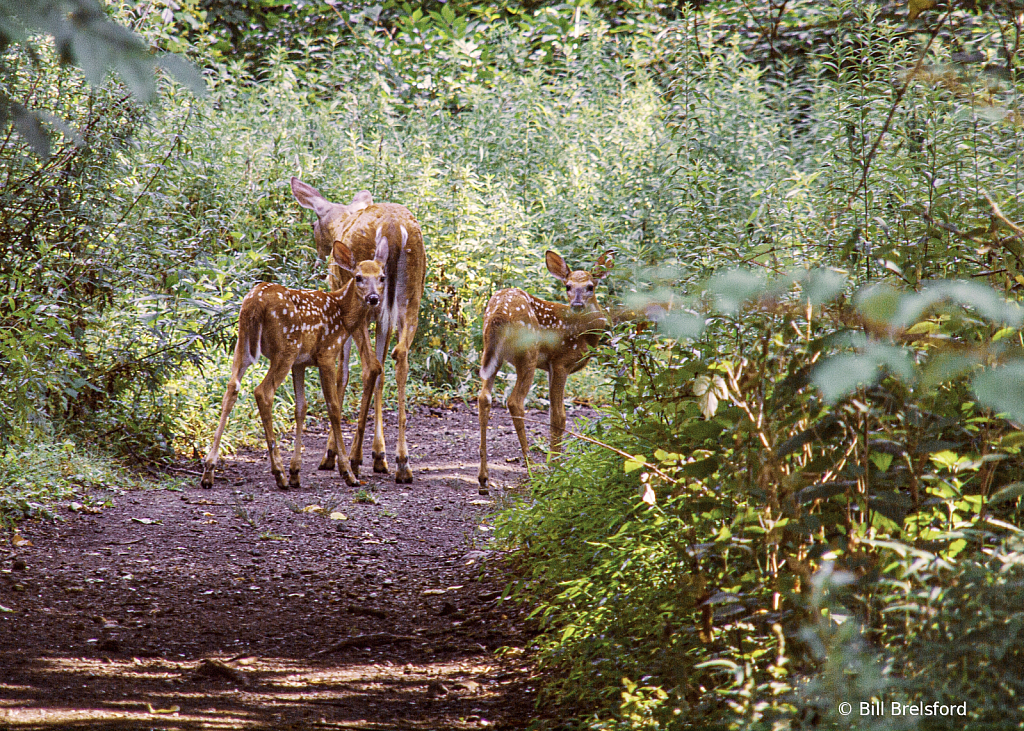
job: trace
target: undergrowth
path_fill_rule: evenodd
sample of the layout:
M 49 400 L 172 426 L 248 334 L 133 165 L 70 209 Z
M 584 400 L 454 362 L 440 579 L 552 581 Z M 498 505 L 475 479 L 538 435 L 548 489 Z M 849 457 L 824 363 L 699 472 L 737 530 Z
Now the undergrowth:
M 70 441 L 56 442 L 41 440 L 19 448 L 9 447 L 0 454 L 0 527 L 10 529 L 25 519 L 53 519 L 58 506 L 65 507 L 71 503 L 77 503 L 76 509 L 97 507 L 106 504 L 114 493 L 129 489 L 135 489 L 154 484 L 117 465 L 108 457 L 85 450 Z

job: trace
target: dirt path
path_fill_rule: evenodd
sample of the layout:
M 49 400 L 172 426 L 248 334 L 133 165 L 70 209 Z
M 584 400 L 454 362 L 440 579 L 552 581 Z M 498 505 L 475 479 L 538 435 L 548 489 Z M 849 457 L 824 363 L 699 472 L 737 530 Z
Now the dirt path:
M 477 494 L 475 457 L 478 432 L 475 411 L 459 406 L 451 410 L 417 408 L 408 424 L 416 482 L 407 487 L 363 470 L 361 488 L 348 488 L 337 474 L 316 470 L 327 437 L 321 428 L 309 431 L 300 490 L 276 490 L 263 452 L 244 452 L 227 460 L 212 491 L 198 488 L 198 471 L 187 490 L 127 491 L 99 514 L 63 511 L 66 522 L 24 524 L 21 533 L 34 544 L 0 554 L 0 611 L 0 728 L 184 729 L 275 728 L 444 729 L 525 727 L 533 713 L 533 691 L 520 649 L 528 641 L 515 606 L 500 601 L 502 555 L 489 549 L 487 515 L 524 473 L 507 411 L 495 409 L 490 435 L 493 490 L 486 499 Z M 546 437 L 546 428 L 533 423 L 529 429 Z M 499 647 L 514 648 L 499 658 Z

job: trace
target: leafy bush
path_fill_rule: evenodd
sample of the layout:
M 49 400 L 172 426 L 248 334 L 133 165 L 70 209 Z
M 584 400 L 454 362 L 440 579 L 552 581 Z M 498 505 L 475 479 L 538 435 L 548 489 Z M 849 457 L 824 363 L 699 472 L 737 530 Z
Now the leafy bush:
M 885 658 L 903 637 L 910 655 L 918 651 L 910 624 L 896 626 L 893 606 L 901 607 L 904 623 L 927 592 L 950 591 L 957 559 L 969 559 L 1019 521 L 1019 482 L 1024 471 L 1016 432 L 1008 423 L 972 403 L 963 369 L 937 371 L 954 351 L 968 363 L 989 344 L 978 336 L 989 330 L 960 307 L 933 310 L 951 291 L 989 315 L 1005 316 L 1005 306 L 984 286 L 950 285 L 895 299 L 908 319 L 888 332 L 945 332 L 945 337 L 913 341 L 912 354 L 892 344 L 861 345 L 861 354 L 825 356 L 856 339 L 846 324 L 870 321 L 881 295 L 877 287 L 859 299 L 861 321 L 844 307 L 818 305 L 842 288 L 842 281 L 820 272 L 798 275 L 804 295 L 789 295 L 792 276 L 773 283 L 738 272 L 713 278 L 693 303 L 718 302 L 710 313 L 666 319 L 665 330 L 707 325 L 694 344 L 632 328 L 615 337 L 602 359 L 615 370 L 616 402 L 593 432 L 606 446 L 586 445 L 532 484 L 532 500 L 504 514 L 500 535 L 523 549 L 529 571 L 521 596 L 539 608 L 541 663 L 558 670 L 549 689 L 552 702 L 601 709 L 594 717 L 623 728 L 741 727 L 781 719 L 833 718 L 838 702 L 877 699 L 883 687 L 915 702 L 924 698 L 948 701 L 955 695 L 925 693 L 923 677 L 932 672 L 954 684 L 967 681 L 951 666 L 939 673 L 940 660 L 913 674 Z M 848 591 L 826 606 L 818 596 L 819 572 L 825 566 L 848 577 Z M 962 639 L 987 658 L 994 678 L 1009 660 L 980 630 Z M 863 667 L 865 685 L 821 685 L 854 666 Z M 907 363 L 900 375 L 875 382 L 878 364 Z M 969 717 L 979 724 L 996 712 L 978 704 Z M 1010 690 L 999 685 L 995 691 L 1004 711 L 1012 706 Z M 827 385 L 832 403 L 820 397 L 811 380 Z M 991 681 L 980 677 L 971 698 Z

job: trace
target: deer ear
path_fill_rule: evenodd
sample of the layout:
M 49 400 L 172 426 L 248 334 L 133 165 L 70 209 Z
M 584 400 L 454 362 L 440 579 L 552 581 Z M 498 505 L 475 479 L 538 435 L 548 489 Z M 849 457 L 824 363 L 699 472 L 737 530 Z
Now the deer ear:
M 347 207 L 350 214 L 363 210 L 373 204 L 372 194 L 369 191 L 363 190 L 355 194 L 352 201 Z
M 601 280 L 607 276 L 614 266 L 614 254 L 613 250 L 608 250 L 601 255 L 596 262 L 592 276 L 597 280 Z
M 291 177 L 291 189 L 296 200 L 303 207 L 312 210 L 321 218 L 327 216 L 331 211 L 335 204 L 327 201 L 317 189 L 307 184 L 295 177 Z
M 546 265 L 550 273 L 557 279 L 564 282 L 569 278 L 570 271 L 561 255 L 554 251 L 548 250 L 545 255 Z
M 338 239 L 333 246 L 333 257 L 335 261 L 341 269 L 349 273 L 354 272 L 356 265 L 355 257 L 350 248 Z
M 377 238 L 374 259 L 377 262 L 383 267 L 388 260 L 389 252 L 389 244 L 386 237 L 381 236 Z

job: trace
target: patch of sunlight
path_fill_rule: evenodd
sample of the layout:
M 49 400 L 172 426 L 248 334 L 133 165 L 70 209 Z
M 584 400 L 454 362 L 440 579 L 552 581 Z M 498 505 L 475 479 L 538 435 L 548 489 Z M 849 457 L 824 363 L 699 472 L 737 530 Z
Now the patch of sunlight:
M 135 728 L 139 727 L 225 729 L 265 728 L 272 721 L 301 716 L 318 707 L 319 728 L 377 728 L 381 719 L 363 716 L 380 704 L 397 703 L 397 708 L 418 709 L 431 684 L 439 682 L 449 685 L 452 699 L 466 694 L 475 700 L 496 696 L 500 685 L 485 679 L 499 667 L 488 662 L 488 654 L 482 651 L 480 655 L 452 661 L 394 663 L 382 657 L 362 663 L 332 663 L 330 657 L 315 663 L 297 659 L 251 656 L 234 660 L 220 659 L 238 674 L 234 679 L 196 676 L 199 659 L 176 661 L 160 658 L 38 658 L 34 669 L 41 684 L 73 684 L 85 690 L 68 698 L 64 706 L 39 707 L 32 699 L 33 685 L 0 685 L 1 690 L 18 692 L 23 699 L 0 705 L 0 728 L 58 729 L 85 724 L 98 728 Z M 464 728 L 462 722 L 447 721 L 450 728 Z

